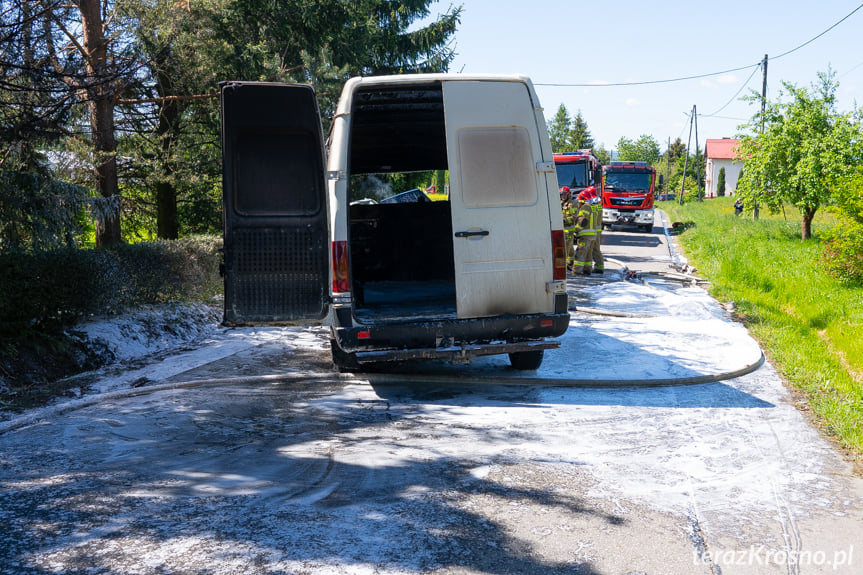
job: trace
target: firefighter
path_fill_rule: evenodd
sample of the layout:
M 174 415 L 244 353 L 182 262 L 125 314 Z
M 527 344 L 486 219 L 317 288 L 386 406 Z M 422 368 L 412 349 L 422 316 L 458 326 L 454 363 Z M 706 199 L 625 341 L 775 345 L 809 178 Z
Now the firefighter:
M 585 190 L 578 195 L 578 201 L 576 211 L 574 231 L 575 231 L 575 259 L 572 271 L 576 274 L 590 275 L 592 271 L 592 253 L 596 230 L 592 227 L 593 219 L 590 197 L 591 190 Z
M 591 254 L 593 265 L 592 273 L 596 274 L 604 274 L 604 260 L 601 251 L 601 238 L 603 225 L 602 220 L 602 207 L 600 198 L 592 189 L 592 196 L 590 200 L 593 221 L 592 226 L 595 230 L 595 237 Z
M 574 262 L 574 248 L 573 244 L 574 238 L 575 212 L 571 192 L 569 187 L 564 186 L 560 188 L 560 197 L 564 228 L 564 234 L 567 253 L 567 269 L 571 270 Z

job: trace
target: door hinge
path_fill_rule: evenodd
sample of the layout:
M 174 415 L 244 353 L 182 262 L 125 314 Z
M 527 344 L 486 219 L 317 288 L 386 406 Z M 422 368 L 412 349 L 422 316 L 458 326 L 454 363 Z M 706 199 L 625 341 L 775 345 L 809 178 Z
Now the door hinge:
M 346 174 L 345 170 L 339 170 L 335 171 L 327 171 L 327 179 L 331 181 L 335 181 L 342 180 L 346 178 Z
M 549 162 L 548 160 L 543 162 L 537 162 L 536 166 L 537 172 L 542 173 L 551 172 L 555 172 L 555 166 L 553 161 Z

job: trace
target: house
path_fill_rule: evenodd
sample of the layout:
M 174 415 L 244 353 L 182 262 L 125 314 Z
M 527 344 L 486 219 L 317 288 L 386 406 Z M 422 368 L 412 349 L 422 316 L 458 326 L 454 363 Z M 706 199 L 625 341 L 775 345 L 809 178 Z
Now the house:
M 706 164 L 706 176 L 705 197 L 717 197 L 719 172 L 723 167 L 725 171 L 725 196 L 733 195 L 736 189 L 738 178 L 743 166 L 743 162 L 734 160 L 735 156 L 735 149 L 741 140 L 728 138 L 720 139 L 707 139 L 705 146 Z

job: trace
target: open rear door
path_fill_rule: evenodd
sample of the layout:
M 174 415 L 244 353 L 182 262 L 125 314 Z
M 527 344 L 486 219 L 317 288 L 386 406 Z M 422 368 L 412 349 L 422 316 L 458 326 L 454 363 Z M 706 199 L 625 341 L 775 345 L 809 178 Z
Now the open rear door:
M 318 323 L 328 315 L 329 240 L 322 129 L 315 95 L 311 86 L 267 83 L 232 82 L 221 85 L 225 283 L 225 325 Z
M 454 238 L 454 253 L 458 318 L 465 318 L 515 314 L 547 313 L 554 309 L 553 295 L 547 292 L 546 285 L 553 275 L 550 225 L 544 176 L 538 172 L 536 150 L 540 150 L 540 139 L 534 109 L 527 86 L 518 82 L 449 81 L 443 87 L 450 174 L 450 193 Z

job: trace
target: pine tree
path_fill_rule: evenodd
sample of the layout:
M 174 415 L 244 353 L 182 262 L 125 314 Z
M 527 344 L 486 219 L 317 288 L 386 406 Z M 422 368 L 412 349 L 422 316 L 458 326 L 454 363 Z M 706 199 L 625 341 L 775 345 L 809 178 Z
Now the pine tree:
M 717 197 L 724 197 L 726 189 L 726 176 L 725 167 L 721 167 L 719 171 L 717 181 Z
M 595 144 L 587 125 L 582 115 L 580 109 L 573 122 L 573 126 L 570 132 L 569 142 L 573 149 L 582 149 L 593 148 Z
M 570 151 L 570 143 L 571 127 L 572 121 L 564 104 L 560 104 L 559 108 L 554 117 L 549 123 L 548 128 L 552 149 L 556 153 L 561 153 Z

